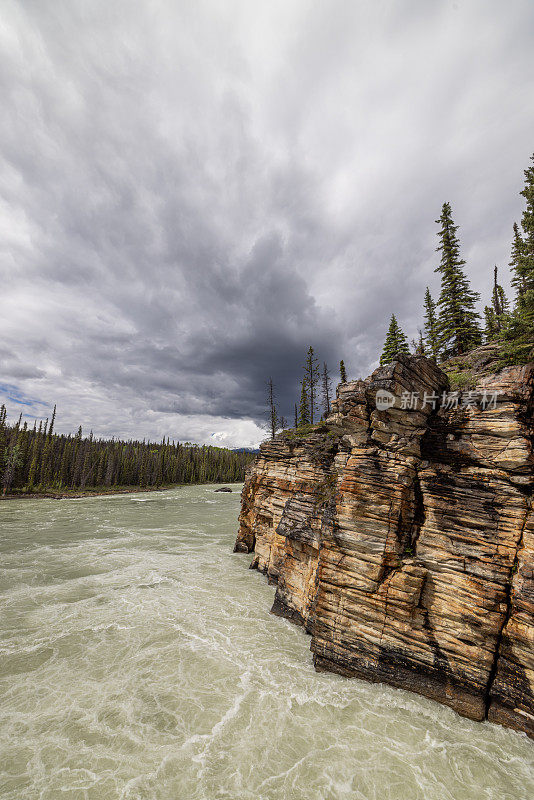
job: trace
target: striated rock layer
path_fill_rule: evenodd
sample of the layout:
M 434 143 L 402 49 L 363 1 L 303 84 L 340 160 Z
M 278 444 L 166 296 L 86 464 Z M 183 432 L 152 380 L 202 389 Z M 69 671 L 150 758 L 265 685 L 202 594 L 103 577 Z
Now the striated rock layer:
M 400 356 L 397 362 L 376 370 L 368 380 L 340 384 L 327 424 L 302 437 L 291 431 L 263 444 L 245 479 L 236 552 L 255 552 L 251 567 L 264 572 L 277 587 L 272 611 L 303 625 L 310 634 L 315 667 L 373 681 L 381 681 L 430 697 L 477 721 L 485 718 L 534 735 L 534 515 L 531 502 L 534 473 L 532 409 L 534 398 L 534 365 L 512 367 L 481 379 L 475 390 L 461 394 L 459 403 L 448 407 L 434 400 L 448 390 L 448 377 L 426 357 Z M 378 411 L 375 397 L 380 389 L 396 396 L 395 406 Z M 498 401 L 484 408 L 473 399 L 490 399 L 499 391 Z

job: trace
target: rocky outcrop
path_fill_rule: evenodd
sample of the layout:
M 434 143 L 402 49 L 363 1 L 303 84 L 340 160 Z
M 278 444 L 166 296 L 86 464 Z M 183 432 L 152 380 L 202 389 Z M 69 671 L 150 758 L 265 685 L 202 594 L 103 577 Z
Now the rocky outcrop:
M 450 395 L 447 375 L 425 357 L 400 356 L 398 361 L 375 371 L 369 379 L 340 385 L 327 423 L 304 436 L 291 431 L 263 444 L 243 488 L 237 551 L 254 553 L 251 566 L 265 573 L 277 589 L 272 611 L 303 625 L 310 635 L 316 668 L 389 684 L 423 694 L 477 721 L 486 718 L 534 735 L 534 517 L 532 509 L 534 365 L 511 367 L 480 379 L 476 387 Z M 394 406 L 377 409 L 376 395 L 394 397 Z

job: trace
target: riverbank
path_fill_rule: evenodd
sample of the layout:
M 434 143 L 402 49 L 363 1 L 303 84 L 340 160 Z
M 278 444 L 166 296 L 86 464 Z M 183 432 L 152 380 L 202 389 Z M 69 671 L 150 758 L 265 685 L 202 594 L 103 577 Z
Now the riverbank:
M 157 487 L 150 487 L 130 486 L 110 488 L 96 487 L 94 489 L 89 488 L 82 491 L 78 489 L 55 491 L 31 492 L 17 491 L 9 493 L 5 495 L 0 495 L 0 500 L 27 499 L 71 499 L 133 493 L 160 492 L 192 486 L 207 486 L 220 487 L 236 485 L 242 486 L 241 481 L 237 484 L 229 483 L 176 484 L 164 485 Z
M 145 492 L 158 492 L 181 488 L 184 484 L 174 484 L 156 487 L 114 487 L 107 488 L 97 487 L 93 489 L 89 488 L 82 491 L 78 489 L 55 491 L 31 492 L 18 491 L 0 495 L 0 500 L 19 499 L 38 499 L 42 498 L 51 499 L 71 499 L 98 496 L 123 494 Z

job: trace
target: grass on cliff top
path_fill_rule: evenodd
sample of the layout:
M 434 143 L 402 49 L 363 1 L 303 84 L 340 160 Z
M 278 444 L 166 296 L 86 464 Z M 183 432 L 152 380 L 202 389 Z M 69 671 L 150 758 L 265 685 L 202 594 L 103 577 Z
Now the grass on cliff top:
M 310 424 L 298 426 L 297 428 L 286 429 L 281 432 L 281 435 L 288 440 L 295 440 L 304 438 L 314 433 L 334 435 L 324 421 L 320 421 L 319 423 L 312 425 Z
M 470 390 L 475 388 L 477 383 L 477 378 L 471 370 L 466 370 L 464 371 L 447 371 L 446 373 L 449 379 L 451 391 L 455 391 Z
M 451 390 L 457 391 L 474 389 L 481 377 L 500 372 L 504 365 L 502 359 L 502 344 L 498 342 L 491 342 L 480 346 L 460 356 L 451 357 L 439 365 L 449 378 Z

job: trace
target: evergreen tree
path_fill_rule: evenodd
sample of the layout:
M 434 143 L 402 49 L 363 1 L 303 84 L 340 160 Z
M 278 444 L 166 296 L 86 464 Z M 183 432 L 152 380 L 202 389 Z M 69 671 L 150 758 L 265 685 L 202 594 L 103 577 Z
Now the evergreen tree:
M 64 443 L 64 445 L 59 466 L 59 482 L 60 486 L 68 486 L 69 482 L 69 469 L 71 449 L 70 446 L 71 442 L 69 437 Z
M 21 462 L 21 448 L 19 442 L 20 417 L 19 421 L 16 425 L 10 437 L 9 445 L 6 449 L 3 468 L 2 481 L 3 495 L 5 495 L 12 485 L 15 477 L 16 471 Z
M 267 383 L 267 428 L 273 440 L 275 437 L 278 426 L 278 419 L 275 401 L 274 385 L 273 384 L 272 377 L 270 377 Z
M 45 431 L 42 455 L 40 484 L 44 486 L 50 485 L 51 481 L 52 459 L 51 449 L 52 447 L 52 437 L 56 414 L 56 406 L 54 405 L 53 415 L 52 416 L 50 425 L 47 434 Z
M 331 386 L 331 382 L 326 362 L 323 362 L 322 381 L 322 398 L 323 418 L 325 419 L 329 416 L 330 412 L 330 402 Z
M 509 304 L 503 288 L 498 282 L 498 269 L 496 265 L 494 268 L 494 282 L 492 294 L 491 306 L 485 306 L 484 312 L 485 324 L 484 335 L 487 342 L 499 339 L 508 321 L 509 313 Z
M 347 382 L 347 378 L 345 366 L 343 360 L 341 360 L 340 363 L 340 381 L 341 383 L 345 383 Z
M 2 480 L 3 494 L 5 495 L 7 491 L 11 488 L 17 468 L 21 465 L 21 456 L 20 447 L 16 442 L 7 452 L 4 465 L 4 470 Z
M 296 429 L 298 426 L 298 408 L 296 402 L 294 405 L 294 428 Z
M 488 342 L 495 340 L 498 336 L 498 329 L 494 309 L 490 306 L 486 305 L 484 309 L 484 317 L 485 321 L 484 334 L 485 341 Z
M 409 348 L 408 341 L 404 333 L 398 324 L 395 315 L 392 314 L 389 327 L 380 361 L 381 366 L 392 362 L 398 354 L 409 354 Z
M 534 154 L 531 158 L 533 164 L 524 172 L 525 178 L 525 185 L 521 193 L 526 202 L 525 209 L 522 215 L 520 232 L 519 228 L 515 223 L 511 262 L 512 272 L 512 284 L 516 290 L 515 306 L 506 333 L 507 344 L 506 349 L 507 360 L 511 363 L 523 363 L 534 357 Z
M 30 440 L 27 457 L 29 465 L 30 465 L 28 473 L 27 486 L 28 491 L 30 491 L 34 488 L 37 466 L 37 437 L 36 433 L 37 431 L 36 422 L 35 420 L 33 430 L 30 435 Z
M 522 216 L 521 224 L 523 231 L 523 240 L 522 269 L 524 276 L 524 294 L 534 291 L 534 153 L 531 157 L 532 165 L 524 172 L 525 178 L 525 186 L 521 193 L 526 202 L 526 206 Z
M 37 466 L 37 459 L 36 454 L 32 459 L 29 472 L 27 485 L 28 491 L 32 491 L 34 487 L 36 482 Z
M 306 376 L 304 376 L 301 383 L 301 394 L 299 407 L 299 411 L 298 426 L 304 426 L 310 424 L 309 413 L 309 401 L 307 387 L 307 383 Z
M 412 351 L 415 355 L 422 355 L 424 356 L 426 352 L 425 347 L 422 330 L 418 328 L 418 339 L 411 339 Z
M 494 269 L 494 283 L 492 295 L 492 303 L 495 314 L 498 319 L 499 327 L 500 331 L 505 325 L 507 315 L 509 314 L 509 302 L 502 286 L 498 282 L 498 268 L 495 264 Z
M 309 423 L 313 425 L 317 402 L 317 386 L 319 379 L 319 365 L 314 353 L 313 347 L 310 346 L 308 350 L 305 363 L 303 369 L 304 369 L 309 408 Z
M 5 433 L 6 429 L 6 423 L 7 413 L 6 408 L 4 404 L 0 408 L 0 458 L 3 453 L 3 448 L 5 447 L 6 437 Z
M 512 271 L 511 279 L 511 283 L 515 290 L 516 294 L 515 300 L 516 306 L 520 305 L 521 301 L 527 290 L 527 275 L 525 257 L 525 244 L 521 235 L 518 224 L 514 222 L 513 229 L 513 238 L 511 254 L 511 259 L 509 265 Z
M 436 304 L 432 297 L 428 286 L 425 293 L 424 304 L 425 313 L 424 316 L 424 340 L 426 344 L 426 348 L 431 356 L 437 361 L 439 357 L 439 343 L 437 324 L 438 326 Z
M 441 226 L 438 235 L 440 244 L 436 251 L 441 252 L 441 262 L 435 271 L 441 274 L 441 291 L 437 306 L 439 313 L 437 329 L 439 349 L 445 357 L 464 353 L 481 343 L 481 333 L 479 325 L 479 316 L 474 307 L 480 295 L 470 289 L 470 283 L 464 272 L 465 261 L 460 258 L 459 241 L 457 235 L 458 226 L 454 225 L 450 204 L 444 202 L 440 219 L 436 221 Z
M 4 404 L 0 408 L 0 476 L 3 472 L 7 455 L 6 450 L 7 438 L 6 423 L 7 411 Z
M 54 404 L 53 412 L 50 425 L 48 431 L 48 438 L 52 437 L 56 416 L 56 404 Z

